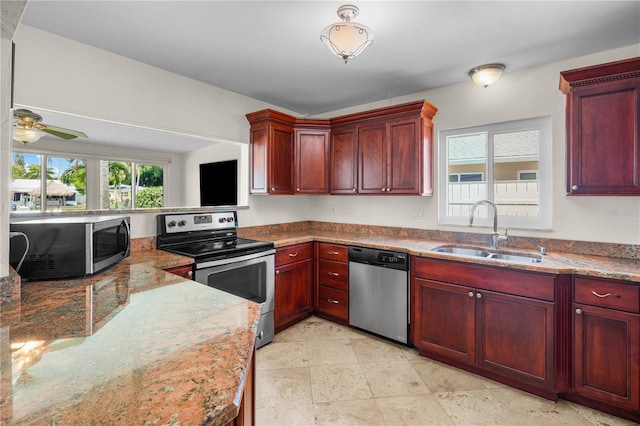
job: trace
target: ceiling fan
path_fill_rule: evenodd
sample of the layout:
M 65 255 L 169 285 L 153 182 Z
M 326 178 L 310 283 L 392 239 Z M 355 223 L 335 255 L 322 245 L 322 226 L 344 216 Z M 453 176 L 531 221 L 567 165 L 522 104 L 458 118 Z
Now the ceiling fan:
M 14 121 L 13 138 L 18 141 L 25 143 L 37 141 L 46 133 L 65 139 L 72 139 L 80 137 L 85 138 L 89 138 L 85 133 L 78 131 L 49 125 L 42 123 L 42 116 L 26 109 L 16 109 L 14 112 Z

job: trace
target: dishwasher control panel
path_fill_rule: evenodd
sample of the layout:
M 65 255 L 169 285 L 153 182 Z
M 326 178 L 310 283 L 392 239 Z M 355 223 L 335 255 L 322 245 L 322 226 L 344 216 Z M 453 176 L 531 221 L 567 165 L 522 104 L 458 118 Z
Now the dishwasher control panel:
M 349 261 L 352 262 L 360 263 L 400 270 L 408 270 L 408 254 L 404 253 L 360 247 L 350 246 L 348 251 L 349 255 Z

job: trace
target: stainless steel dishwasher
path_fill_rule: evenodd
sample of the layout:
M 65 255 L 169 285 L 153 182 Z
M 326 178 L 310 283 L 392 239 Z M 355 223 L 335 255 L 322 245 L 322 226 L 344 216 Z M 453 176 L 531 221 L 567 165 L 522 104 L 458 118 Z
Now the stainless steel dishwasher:
M 349 324 L 359 328 L 407 344 L 409 318 L 408 313 L 408 254 L 376 249 L 357 247 L 349 247 Z

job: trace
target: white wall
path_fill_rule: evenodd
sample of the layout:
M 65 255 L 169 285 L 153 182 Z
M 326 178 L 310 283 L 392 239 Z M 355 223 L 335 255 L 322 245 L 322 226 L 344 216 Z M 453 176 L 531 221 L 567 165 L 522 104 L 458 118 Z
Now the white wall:
M 298 114 L 236 94 L 26 26 L 19 26 L 16 41 L 21 54 L 16 72 L 16 102 L 48 109 L 197 135 L 230 142 L 249 143 L 249 126 L 244 114 L 265 108 L 274 108 L 293 115 Z M 523 118 L 550 115 L 553 123 L 553 230 L 549 232 L 513 231 L 515 235 L 539 235 L 545 237 L 635 244 L 640 242 L 640 197 L 565 197 L 565 162 L 564 97 L 558 89 L 559 71 L 640 55 L 640 44 L 627 47 L 511 73 L 508 66 L 501 80 L 486 90 L 467 82 L 334 112 L 322 115 L 327 117 L 425 98 L 439 108 L 435 121 L 436 131 Z M 249 209 L 239 212 L 241 227 L 312 219 L 310 220 L 462 230 L 469 228 L 438 227 L 436 197 L 248 196 Z M 198 200 L 196 157 L 201 156 L 211 162 L 229 154 L 219 151 L 221 147 L 212 146 L 184 156 L 184 202 L 189 205 Z M 151 226 L 143 216 L 133 236 L 155 235 L 155 225 Z M 414 208 L 424 208 L 424 218 L 415 220 L 410 212 Z
M 565 127 L 565 97 L 558 89 L 560 71 L 632 57 L 640 55 L 640 44 L 627 47 L 510 73 L 508 66 L 504 75 L 496 84 L 486 89 L 473 85 L 470 81 L 458 84 L 329 113 L 328 117 L 420 99 L 426 99 L 439 108 L 434 120 L 436 140 L 439 131 L 518 119 L 550 115 L 552 119 L 553 151 L 553 231 L 537 231 L 509 230 L 514 235 L 535 235 L 540 237 L 633 244 L 640 244 L 640 197 L 566 197 L 565 192 L 566 148 Z M 446 227 L 437 225 L 437 197 L 335 197 L 313 197 L 310 202 L 310 220 L 402 226 L 427 229 L 441 229 L 480 232 L 488 232 L 482 229 L 450 226 Z M 424 219 L 413 219 L 412 208 L 423 208 L 425 212 Z M 436 142 L 436 159 L 438 154 Z

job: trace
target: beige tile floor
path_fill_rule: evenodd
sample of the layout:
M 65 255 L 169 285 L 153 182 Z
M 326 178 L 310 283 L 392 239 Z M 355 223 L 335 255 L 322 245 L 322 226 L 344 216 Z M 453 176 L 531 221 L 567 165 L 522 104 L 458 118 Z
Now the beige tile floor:
M 555 403 L 419 356 L 416 350 L 314 317 L 312 317 L 278 334 L 273 342 L 257 351 L 256 408 L 257 425 L 525 425 L 591 425 L 614 426 L 636 424 L 607 414 L 561 400 Z

